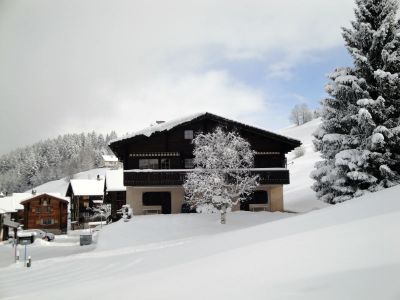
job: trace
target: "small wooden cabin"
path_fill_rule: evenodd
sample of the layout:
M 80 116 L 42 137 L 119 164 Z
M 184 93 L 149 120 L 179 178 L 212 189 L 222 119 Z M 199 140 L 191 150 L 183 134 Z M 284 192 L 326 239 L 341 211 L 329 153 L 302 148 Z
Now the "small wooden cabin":
M 24 229 L 41 229 L 56 234 L 67 233 L 68 209 L 68 198 L 45 193 L 34 195 L 20 203 L 24 206 Z
M 93 213 L 91 209 L 99 205 L 103 204 L 104 197 L 105 191 L 105 181 L 102 176 L 98 175 L 96 179 L 71 179 L 69 185 L 67 189 L 66 196 L 71 198 L 71 222 L 85 223 L 89 222 L 90 217 Z

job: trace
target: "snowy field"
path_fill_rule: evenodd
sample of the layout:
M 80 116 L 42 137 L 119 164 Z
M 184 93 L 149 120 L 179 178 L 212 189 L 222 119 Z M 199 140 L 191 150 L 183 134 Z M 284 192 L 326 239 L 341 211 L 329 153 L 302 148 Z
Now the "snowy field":
M 228 222 L 226 226 L 218 224 L 219 215 L 160 215 L 135 217 L 130 223 L 118 222 L 104 228 L 99 234 L 97 245 L 92 251 L 82 253 L 35 260 L 31 269 L 13 265 L 0 268 L 0 299 L 107 299 L 111 298 L 136 299 L 336 299 L 400 299 L 400 240 L 398 232 L 400 225 L 400 187 L 395 187 L 338 205 L 300 215 L 262 212 L 237 212 L 228 214 Z M 38 244 L 37 248 L 49 249 Z

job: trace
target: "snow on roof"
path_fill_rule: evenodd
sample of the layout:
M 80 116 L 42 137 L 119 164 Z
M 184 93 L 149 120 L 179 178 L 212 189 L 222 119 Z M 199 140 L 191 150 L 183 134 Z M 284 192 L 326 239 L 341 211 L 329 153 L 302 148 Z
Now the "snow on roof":
M 30 194 L 29 197 L 26 198 L 21 201 L 22 202 L 29 200 L 36 197 L 44 195 L 48 195 L 63 200 L 70 202 L 70 198 L 65 196 L 63 196 L 59 193 L 53 193 L 41 192 L 43 193 Z
M 113 143 L 121 141 L 132 138 L 137 136 L 142 135 L 149 137 L 154 133 L 172 129 L 177 126 L 187 122 L 189 122 L 197 118 L 207 114 L 224 120 L 241 124 L 248 127 L 264 131 L 269 133 L 279 138 L 282 138 L 286 140 L 290 140 L 297 143 L 300 142 L 296 139 L 292 138 L 273 132 L 264 129 L 249 125 L 222 117 L 210 113 L 204 112 L 193 114 L 184 117 L 161 123 L 152 125 L 151 126 L 133 133 L 132 134 L 128 134 L 119 138 L 110 141 L 109 144 L 110 146 Z
M 162 131 L 169 130 L 183 123 L 185 123 L 197 118 L 207 113 L 205 112 L 200 112 L 202 113 L 198 113 L 179 118 L 166 122 L 155 124 L 141 130 L 135 132 L 131 134 L 128 134 L 120 138 L 115 139 L 110 141 L 109 144 L 111 144 L 115 142 L 125 140 L 136 136 L 143 135 L 150 137 L 153 133 Z
M 106 162 L 118 162 L 118 158 L 114 155 L 102 155 L 103 160 Z
M 107 170 L 106 173 L 106 187 L 107 191 L 126 191 L 126 187 L 124 186 L 123 177 L 123 169 L 119 169 L 115 170 Z
M 10 213 L 17 212 L 17 210 L 21 210 L 25 208 L 20 204 L 22 201 L 32 196 L 32 194 L 30 193 L 14 193 L 11 195 L 0 198 L 0 211 L 3 212 Z
M 99 179 L 71 179 L 70 182 L 74 195 L 79 196 L 102 196 L 104 193 L 104 178 L 102 177 Z
M 12 195 L 3 197 L 0 198 L 0 213 L 10 213 L 17 212 L 17 210 L 22 210 L 25 208 L 24 207 L 21 203 L 26 200 L 28 200 L 35 197 L 46 194 L 69 202 L 69 197 L 65 197 L 58 193 L 38 193 L 34 195 L 35 194 L 29 193 L 13 193 Z

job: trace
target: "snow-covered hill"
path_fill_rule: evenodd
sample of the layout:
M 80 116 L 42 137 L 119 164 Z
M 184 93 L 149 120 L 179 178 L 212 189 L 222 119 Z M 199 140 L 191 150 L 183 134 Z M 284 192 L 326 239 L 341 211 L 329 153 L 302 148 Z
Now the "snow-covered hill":
M 400 204 L 398 197 L 400 190 L 399 186 L 316 211 L 299 215 L 263 212 L 237 212 L 229 214 L 227 226 L 218 224 L 219 216 L 198 214 L 160 215 L 134 217 L 129 223 L 119 222 L 109 225 L 100 232 L 97 248 L 89 252 L 62 256 L 60 247 L 53 258 L 39 260 L 33 255 L 33 264 L 31 269 L 13 265 L 0 269 L 0 299 L 7 299 L 173 299 L 294 299 L 299 300 L 328 299 L 374 299 L 397 300 L 400 293 L 400 240 L 397 233 L 400 226 Z M 11 246 L 3 245 L 0 249 L 12 256 Z M 44 249 L 49 253 L 53 244 Z M 40 254 L 40 246 L 35 246 Z
M 312 142 L 313 138 L 312 134 L 321 123 L 321 119 L 316 119 L 299 126 L 293 126 L 279 130 L 278 133 L 295 138 L 301 141 L 305 150 L 305 155 L 296 159 L 292 152 L 288 156 L 288 167 L 290 171 L 291 184 L 284 187 L 284 193 L 285 209 L 289 211 L 300 212 L 305 212 L 316 209 L 320 209 L 328 205 L 316 199 L 315 192 L 310 189 L 313 181 L 310 177 L 310 174 L 314 167 L 316 161 L 320 160 L 319 153 L 314 151 L 314 147 Z

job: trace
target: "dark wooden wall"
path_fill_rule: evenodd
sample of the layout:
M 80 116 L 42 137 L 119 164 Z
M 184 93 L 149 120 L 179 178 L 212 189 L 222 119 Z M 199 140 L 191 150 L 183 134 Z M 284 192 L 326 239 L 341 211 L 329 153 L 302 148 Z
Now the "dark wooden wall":
M 24 208 L 24 229 L 59 230 L 64 233 L 67 232 L 68 203 L 68 202 L 57 198 L 50 195 L 39 195 L 39 196 L 23 202 Z M 54 219 L 54 224 L 49 225 L 45 225 L 41 224 L 41 219 L 48 219 Z M 47 200 L 47 206 L 43 205 L 43 200 Z M 46 207 L 50 207 L 50 212 L 47 212 Z M 40 209 L 39 213 L 36 212 L 36 208 Z
M 143 136 L 139 136 L 129 140 L 123 141 L 118 146 L 118 155 L 123 161 L 126 170 L 139 168 L 139 160 L 141 157 L 132 157 L 129 154 L 163 152 L 178 152 L 180 157 L 169 157 L 171 164 L 171 169 L 179 169 L 184 168 L 184 158 L 193 158 L 193 147 L 192 140 L 184 139 L 184 130 L 193 130 L 195 134 L 199 132 L 207 133 L 212 131 L 218 126 L 227 131 L 236 131 L 251 144 L 252 149 L 258 152 L 275 152 L 275 154 L 261 155 L 256 155 L 255 164 L 255 168 L 281 167 L 285 167 L 286 163 L 285 158 L 285 154 L 293 149 L 293 146 L 278 140 L 264 136 L 254 131 L 246 129 L 242 127 L 238 127 L 233 124 L 228 122 L 222 123 L 209 119 L 200 119 L 175 128 L 169 131 L 158 132 L 149 137 Z M 153 158 L 151 157 L 143 157 L 141 158 Z

